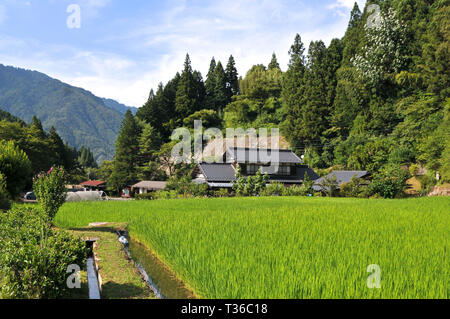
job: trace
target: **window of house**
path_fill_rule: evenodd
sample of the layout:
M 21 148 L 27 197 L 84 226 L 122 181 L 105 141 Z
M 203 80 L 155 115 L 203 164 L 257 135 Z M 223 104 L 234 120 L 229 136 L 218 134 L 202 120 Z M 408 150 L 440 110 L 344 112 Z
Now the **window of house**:
M 247 165 L 247 175 L 255 175 L 259 169 L 259 166 L 254 164 L 249 164 L 251 165 Z
M 278 174 L 280 175 L 287 176 L 291 175 L 291 166 L 280 166 L 278 170 Z

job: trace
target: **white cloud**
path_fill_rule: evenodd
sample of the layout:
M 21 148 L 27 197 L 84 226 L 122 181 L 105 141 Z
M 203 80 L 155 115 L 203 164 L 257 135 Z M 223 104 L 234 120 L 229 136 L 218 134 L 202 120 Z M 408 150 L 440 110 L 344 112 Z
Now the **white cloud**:
M 130 29 L 113 36 L 99 40 L 104 44 L 118 43 L 127 49 L 115 51 L 113 46 L 107 52 L 99 50 L 94 47 L 82 49 L 70 46 L 36 43 L 27 39 L 0 38 L 0 59 L 3 63 L 40 71 L 73 85 L 85 88 L 98 96 L 112 98 L 128 105 L 142 106 L 148 97 L 149 90 L 157 87 L 159 82 L 165 83 L 173 77 L 177 71 L 181 72 L 186 52 L 190 54 L 193 68 L 200 71 L 205 79 L 212 56 L 226 64 L 230 53 L 234 56 L 240 75 L 244 76 L 251 66 L 258 63 L 269 64 L 272 52 L 276 52 L 281 68 L 286 69 L 289 57 L 288 52 L 296 33 L 300 34 L 306 46 L 313 40 L 322 40 L 327 44 L 335 37 L 342 37 L 347 27 L 350 11 L 354 1 L 337 0 L 335 9 L 347 13 L 343 15 L 334 15 L 333 11 L 326 7 L 313 9 L 309 2 L 288 0 L 278 1 L 234 0 L 236 1 L 222 1 L 197 7 L 188 6 L 183 2 L 177 2 L 166 11 L 158 13 L 158 20 L 141 21 L 130 24 Z M 109 4 L 110 0 L 81 0 L 79 5 L 91 6 L 92 14 L 98 14 L 99 10 Z M 14 54 L 22 51 L 22 55 Z
M 354 5 L 355 2 L 357 2 L 359 7 L 360 7 L 360 10 L 363 10 L 364 7 L 363 6 L 365 2 L 365 0 L 336 0 L 335 3 L 332 4 L 327 7 L 331 9 L 338 8 L 343 8 L 352 9 Z

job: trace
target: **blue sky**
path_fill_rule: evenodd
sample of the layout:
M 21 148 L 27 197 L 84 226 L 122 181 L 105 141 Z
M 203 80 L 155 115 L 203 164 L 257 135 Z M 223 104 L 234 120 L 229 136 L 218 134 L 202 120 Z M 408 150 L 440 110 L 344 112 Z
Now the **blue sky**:
M 166 82 L 182 69 L 185 54 L 189 52 L 194 69 L 200 70 L 205 79 L 212 55 L 225 65 L 230 54 L 234 55 L 240 75 L 244 75 L 253 64 L 262 63 L 268 65 L 272 52 L 276 53 L 281 67 L 285 71 L 288 60 L 288 51 L 296 33 L 300 34 L 306 45 L 311 41 L 321 39 L 327 44 L 335 37 L 342 37 L 346 29 L 354 0 L 296 0 L 262 1 L 244 0 L 222 1 L 190 1 L 176 0 L 160 1 L 138 0 L 0 0 L 0 63 L 40 71 L 70 84 L 84 88 L 101 97 L 112 98 L 128 105 L 140 107 L 146 101 L 150 88 L 156 88 L 159 81 Z M 79 4 L 81 11 L 81 28 L 71 29 L 67 27 L 67 7 L 71 4 Z M 366 0 L 357 0 L 362 10 Z

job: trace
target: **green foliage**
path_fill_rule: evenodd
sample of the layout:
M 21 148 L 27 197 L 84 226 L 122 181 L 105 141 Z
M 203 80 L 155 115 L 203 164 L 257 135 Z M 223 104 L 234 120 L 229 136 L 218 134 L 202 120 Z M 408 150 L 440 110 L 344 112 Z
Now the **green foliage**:
M 31 169 L 31 164 L 26 154 L 21 150 L 11 141 L 0 140 L 0 174 L 2 174 L 6 183 L 6 189 L 11 198 L 16 199 L 21 191 L 23 191 L 30 177 Z
M 0 174 L 0 213 L 3 211 L 9 210 L 11 206 L 10 200 L 10 196 L 7 190 L 6 184 L 6 180 L 5 176 L 1 173 Z
M 421 188 L 419 194 L 422 196 L 427 196 L 432 190 L 436 183 L 437 182 L 435 178 L 429 175 L 424 175 L 419 178 L 420 184 L 421 184 Z
M 80 165 L 84 168 L 98 168 L 98 164 L 96 162 L 94 158 L 94 156 L 90 149 L 91 148 L 85 148 L 83 145 L 80 150 L 80 154 L 78 158 L 78 161 Z
M 173 178 L 168 181 L 166 188 L 167 191 L 172 191 L 179 195 L 179 197 L 185 198 L 196 197 L 204 197 L 208 195 L 208 186 L 205 184 L 201 184 L 193 183 L 191 178 L 188 176 L 184 176 L 180 178 Z
M 417 198 L 397 200 L 340 198 L 271 197 L 258 198 L 239 198 L 197 199 L 166 201 L 128 201 L 124 203 L 113 201 L 89 203 L 66 203 L 55 220 L 60 227 L 81 227 L 100 220 L 129 223 L 130 235 L 152 249 L 181 280 L 189 285 L 200 298 L 217 298 L 350 299 L 441 299 L 449 299 L 448 277 L 435 274 L 448 274 L 448 232 L 450 228 L 449 197 Z M 380 264 L 382 271 L 381 289 L 368 289 L 366 283 L 368 275 L 366 266 L 374 262 Z M 421 278 L 412 285 L 411 278 Z
M 394 165 L 390 165 L 385 167 L 378 173 L 374 174 L 373 182 L 370 187 L 372 194 L 378 195 L 384 198 L 395 198 L 403 196 L 405 190 L 407 186 L 406 182 L 410 177 L 409 172 L 398 167 Z
M 333 173 L 330 177 L 326 176 L 325 175 L 319 183 L 318 181 L 318 185 L 321 189 L 321 190 L 326 196 L 331 197 L 336 196 L 339 187 L 336 176 Z
M 199 120 L 201 120 L 204 128 L 217 128 L 222 127 L 222 123 L 221 119 L 218 114 L 217 111 L 213 110 L 204 109 L 196 112 L 184 119 L 183 122 L 184 126 L 190 129 L 194 129 L 194 121 Z
M 47 217 L 48 221 L 52 222 L 60 207 L 64 204 L 67 194 L 66 184 L 67 178 L 65 171 L 61 168 L 52 168 L 46 173 L 41 173 L 33 179 L 33 189 L 40 205 Z
M 262 191 L 261 196 L 282 196 L 285 190 L 285 186 L 283 184 L 274 182 L 272 182 Z
M 241 169 L 239 166 L 236 173 L 236 179 L 232 187 L 235 192 L 237 196 L 261 196 L 264 192 L 265 189 L 268 182 L 269 176 L 266 174 L 262 174 L 260 170 L 253 176 L 248 176 L 246 177 L 242 175 Z
M 85 90 L 68 85 L 38 72 L 0 65 L 0 104 L 4 109 L 28 123 L 32 120 L 33 115 L 43 119 L 42 126 L 48 131 L 53 125 L 63 140 L 68 142 L 73 147 L 79 148 L 83 145 L 90 148 L 93 152 L 96 161 L 100 162 L 105 159 L 111 159 L 114 154 L 114 142 L 118 133 L 123 114 L 106 106 L 102 99 Z M 58 164 L 52 163 L 47 167 L 39 167 L 46 170 L 52 165 Z M 28 155 L 32 157 L 25 148 L 21 147 Z M 38 150 L 45 153 L 43 149 Z
M 344 197 L 349 197 L 360 198 L 369 197 L 370 194 L 368 184 L 362 179 L 356 178 L 356 176 L 352 177 L 352 178 L 350 182 L 340 185 L 340 195 Z
M 33 208 L 16 207 L 6 213 L 0 214 L 0 236 L 2 240 L 0 247 L 0 299 L 52 299 L 65 297 L 69 290 L 66 283 L 67 277 L 67 266 L 74 264 L 83 267 L 87 253 L 85 243 L 65 232 L 52 229 L 47 223 L 46 217 Z
M 123 188 L 136 182 L 137 178 L 137 168 L 139 161 L 139 148 L 138 137 L 140 133 L 140 129 L 132 113 L 128 110 L 125 115 L 116 143 L 116 154 L 113 163 L 113 169 L 108 182 L 115 192 L 120 193 Z
M 227 190 L 229 189 L 223 188 L 218 190 L 217 190 L 213 192 L 213 196 L 218 198 L 229 197 L 230 195 L 229 191 Z
M 137 194 L 133 197 L 137 200 L 151 200 L 155 199 L 155 196 L 154 192 L 148 192 L 150 193 Z

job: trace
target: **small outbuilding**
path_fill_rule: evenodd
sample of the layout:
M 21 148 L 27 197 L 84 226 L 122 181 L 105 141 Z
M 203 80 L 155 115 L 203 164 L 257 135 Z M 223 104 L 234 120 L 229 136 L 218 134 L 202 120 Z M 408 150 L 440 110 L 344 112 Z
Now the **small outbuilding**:
M 102 191 L 106 189 L 106 182 L 104 181 L 90 180 L 79 184 L 87 190 L 90 191 Z
M 321 183 L 325 178 L 330 179 L 334 176 L 336 177 L 337 188 L 340 188 L 340 185 L 348 183 L 355 177 L 357 179 L 366 179 L 369 175 L 367 171 L 337 171 L 337 170 L 330 173 L 325 177 L 320 178 L 316 180 L 312 188 L 316 191 L 321 191 L 322 189 Z
M 71 192 L 67 193 L 66 202 L 74 202 L 93 201 L 101 201 L 106 199 L 106 194 L 102 191 L 81 191 L 77 192 Z
M 142 181 L 132 186 L 131 189 L 135 194 L 142 194 L 151 192 L 156 191 L 164 190 L 167 184 L 167 182 L 163 181 Z

